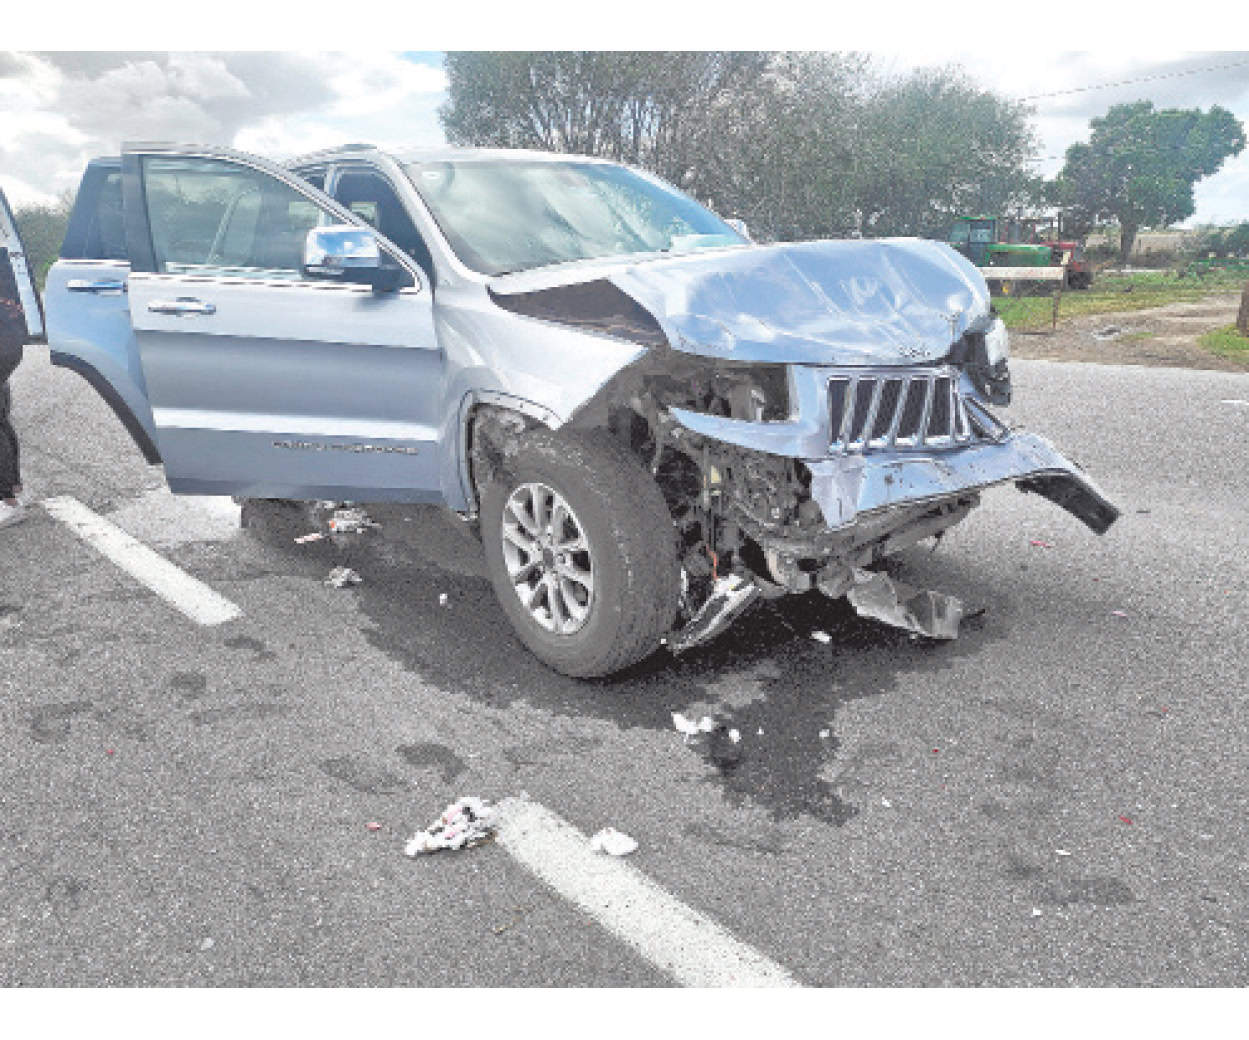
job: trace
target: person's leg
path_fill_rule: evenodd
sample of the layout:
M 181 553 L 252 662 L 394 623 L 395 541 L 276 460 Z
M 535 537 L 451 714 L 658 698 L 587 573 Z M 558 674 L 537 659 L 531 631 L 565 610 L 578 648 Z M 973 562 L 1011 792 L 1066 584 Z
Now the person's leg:
M 7 383 L 0 384 L 0 500 L 12 505 L 16 505 L 16 495 L 21 492 L 20 458 L 18 441 L 10 420 L 11 393 Z

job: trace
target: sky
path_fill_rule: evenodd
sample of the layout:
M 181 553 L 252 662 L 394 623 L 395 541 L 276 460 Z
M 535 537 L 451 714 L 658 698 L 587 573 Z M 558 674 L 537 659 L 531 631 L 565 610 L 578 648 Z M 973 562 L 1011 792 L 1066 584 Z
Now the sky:
M 212 51 L 151 49 L 150 33 L 119 34 L 115 21 L 100 33 L 40 30 L 27 50 L 0 52 L 0 184 L 12 205 L 49 201 L 75 186 L 88 157 L 116 153 L 122 140 L 174 140 L 224 144 L 278 159 L 353 140 L 400 148 L 443 143 L 436 111 L 447 95 L 441 50 L 317 53 L 307 45 L 326 39 L 318 32 L 311 41 L 285 29 L 274 40 L 272 28 L 248 36 L 249 46 L 287 43 L 300 49 L 265 51 L 220 48 L 239 34 L 206 31 Z M 1088 136 L 1088 121 L 1116 103 L 1147 98 L 1160 107 L 1225 106 L 1249 127 L 1249 52 L 1185 49 L 1182 32 L 1171 50 L 1119 32 L 1111 39 L 1092 22 L 1080 37 L 1094 50 L 1049 50 L 1043 41 L 1053 33 L 1031 21 L 1018 39 L 1012 30 L 990 36 L 955 25 L 890 33 L 870 21 L 857 31 L 803 34 L 737 33 L 738 39 L 706 38 L 696 21 L 671 34 L 651 32 L 571 39 L 554 32 L 533 38 L 532 23 L 516 37 L 484 17 L 445 23 L 436 31 L 395 31 L 397 42 L 420 43 L 437 40 L 457 49 L 517 46 L 679 48 L 714 46 L 852 49 L 869 53 L 880 71 L 899 74 L 926 65 L 959 65 L 980 85 L 1011 98 L 1031 98 L 1039 144 L 1037 171 L 1051 177 L 1061 166 L 1065 147 Z M 1249 149 L 1196 187 L 1197 211 L 1187 224 L 1249 221 Z M 144 50 L 85 50 L 83 45 L 116 46 L 133 38 Z M 968 46 L 982 38 L 989 42 L 975 50 Z

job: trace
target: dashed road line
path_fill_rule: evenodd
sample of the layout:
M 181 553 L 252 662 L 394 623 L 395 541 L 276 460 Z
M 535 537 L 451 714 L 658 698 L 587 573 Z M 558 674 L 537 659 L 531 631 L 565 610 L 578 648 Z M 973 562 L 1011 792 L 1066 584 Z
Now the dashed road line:
M 1249 407 L 1249 400 L 1239 399 L 1222 399 L 1219 403 L 1236 406 Z
M 546 808 L 525 798 L 508 798 L 498 804 L 500 823 L 497 840 L 519 863 L 680 984 L 695 987 L 799 987 L 799 983 L 785 969 L 727 932 L 719 925 L 680 902 L 630 864 L 590 851 L 587 836 Z
M 241 608 L 187 573 L 71 496 L 57 496 L 41 502 L 46 511 L 121 569 L 132 576 L 190 619 L 202 625 L 217 625 L 241 615 Z

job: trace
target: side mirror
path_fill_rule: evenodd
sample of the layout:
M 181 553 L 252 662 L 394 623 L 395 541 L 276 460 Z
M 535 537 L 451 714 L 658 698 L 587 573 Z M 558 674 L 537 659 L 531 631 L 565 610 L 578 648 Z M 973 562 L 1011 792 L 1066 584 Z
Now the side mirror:
M 739 234 L 749 242 L 753 242 L 747 226 L 746 222 L 738 218 L 731 218 L 724 221 L 726 224 L 732 228 Z
M 332 279 L 370 285 L 378 291 L 394 291 L 403 283 L 403 271 L 397 266 L 385 264 L 373 230 L 347 225 L 334 225 L 312 228 L 307 233 L 304 246 L 303 271 L 308 277 Z
M 351 280 L 345 277 L 348 271 L 377 270 L 381 265 L 381 257 L 376 238 L 371 231 L 348 225 L 311 228 L 308 232 L 304 244 L 303 263 L 304 273 L 310 276 Z

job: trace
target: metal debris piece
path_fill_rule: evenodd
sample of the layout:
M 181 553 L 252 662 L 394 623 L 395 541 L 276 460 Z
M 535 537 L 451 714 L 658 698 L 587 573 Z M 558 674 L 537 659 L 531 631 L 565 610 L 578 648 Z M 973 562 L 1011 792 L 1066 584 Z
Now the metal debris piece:
M 325 535 L 321 532 L 312 532 L 293 539 L 296 544 L 304 544 L 316 541 L 322 540 Z
M 363 509 L 357 508 L 336 509 L 333 515 L 328 521 L 328 526 L 334 534 L 359 533 L 367 529 L 381 526 L 373 521 Z
M 962 602 L 955 597 L 929 590 L 917 590 L 882 573 L 855 569 L 855 585 L 845 595 L 858 614 L 931 638 L 942 639 L 956 639 L 964 610 Z
M 477 797 L 465 796 L 448 806 L 440 816 L 426 830 L 417 832 L 404 848 L 405 854 L 412 857 L 445 849 L 458 849 L 472 847 L 492 839 L 497 829 L 495 819 L 496 809 Z
M 1112 610 L 1110 613 L 1112 616 L 1124 618 L 1128 616 L 1126 612 L 1121 610 Z
M 665 644 L 676 654 L 712 639 L 726 628 L 737 617 L 759 598 L 761 590 L 753 581 L 739 574 L 730 574 L 716 580 L 707 599 L 699 610 L 680 631 L 668 634 Z
M 325 580 L 324 584 L 337 588 L 341 588 L 362 583 L 362 578 L 357 572 L 350 568 L 343 566 L 332 568 Z
M 605 853 L 615 857 L 625 856 L 635 851 L 638 847 L 637 841 L 631 837 L 610 827 L 606 827 L 595 833 L 590 839 L 590 847 L 592 851 Z

